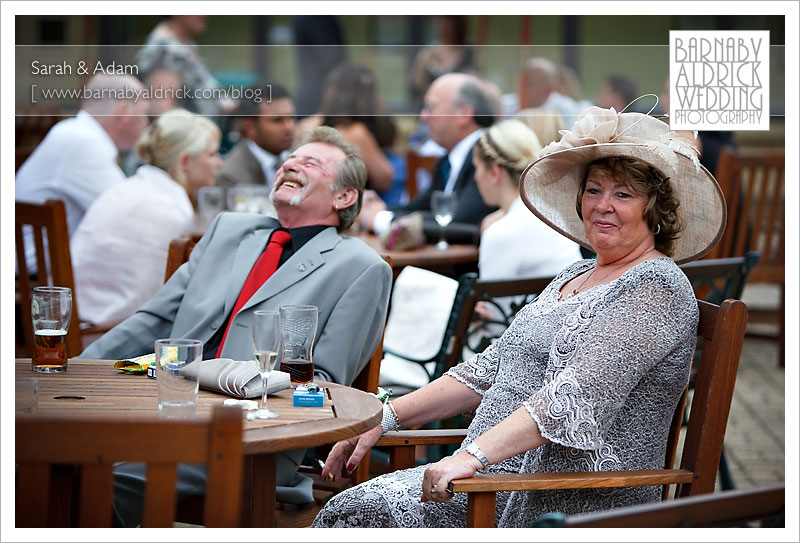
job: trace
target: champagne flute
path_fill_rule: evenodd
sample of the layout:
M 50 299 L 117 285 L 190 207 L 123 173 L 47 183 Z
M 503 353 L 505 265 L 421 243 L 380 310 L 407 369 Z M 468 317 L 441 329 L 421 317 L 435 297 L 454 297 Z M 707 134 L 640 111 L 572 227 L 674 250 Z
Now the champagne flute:
M 273 310 L 260 310 L 254 312 L 251 330 L 255 358 L 258 364 L 260 374 L 262 379 L 263 389 L 262 397 L 257 411 L 251 412 L 247 415 L 247 420 L 276 418 L 280 416 L 267 408 L 267 394 L 269 374 L 274 368 L 277 362 L 281 338 L 281 323 L 280 312 Z
M 447 193 L 443 191 L 433 191 L 431 201 L 431 207 L 436 221 L 441 227 L 440 241 L 435 245 L 439 249 L 446 249 L 449 245 L 445 239 L 445 227 L 452 221 L 456 206 L 456 197 L 454 192 Z

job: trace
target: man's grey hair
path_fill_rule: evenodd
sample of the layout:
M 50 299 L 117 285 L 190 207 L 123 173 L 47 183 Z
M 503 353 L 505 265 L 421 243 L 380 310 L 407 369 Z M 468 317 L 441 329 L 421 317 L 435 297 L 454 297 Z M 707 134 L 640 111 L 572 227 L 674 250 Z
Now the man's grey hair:
M 350 187 L 355 188 L 358 193 L 357 201 L 352 205 L 338 211 L 339 221 L 337 231 L 341 232 L 347 230 L 355 221 L 360 211 L 367 178 L 367 168 L 360 154 L 358 147 L 347 143 L 336 129 L 326 126 L 320 126 L 301 131 L 293 144 L 291 151 L 310 143 L 324 143 L 336 147 L 344 152 L 346 158 L 340 165 L 335 176 L 334 185 L 330 188 L 334 191 Z
M 90 98 L 83 100 L 81 107 L 84 111 L 97 116 L 114 114 L 115 106 L 120 102 L 124 101 L 133 102 L 133 99 L 119 99 L 119 97 L 126 96 L 134 97 L 143 87 L 142 83 L 135 77 L 128 75 L 98 74 L 90 79 L 86 86 Z
M 472 107 L 474 120 L 477 125 L 484 128 L 492 125 L 499 113 L 496 109 L 495 105 L 490 96 L 490 94 L 483 81 L 476 77 L 472 76 L 465 80 L 459 88 L 453 105 L 467 105 Z

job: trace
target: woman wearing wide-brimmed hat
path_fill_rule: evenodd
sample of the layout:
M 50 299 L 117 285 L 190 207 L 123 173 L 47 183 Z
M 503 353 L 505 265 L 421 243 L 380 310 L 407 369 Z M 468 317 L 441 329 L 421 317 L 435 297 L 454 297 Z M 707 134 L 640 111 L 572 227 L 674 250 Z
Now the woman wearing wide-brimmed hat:
M 489 473 L 645 469 L 662 468 L 672 414 L 688 379 L 699 313 L 691 285 L 676 264 L 699 258 L 717 242 L 725 226 L 724 197 L 712 176 L 699 164 L 693 148 L 659 120 L 639 113 L 620 113 L 593 107 L 557 142 L 548 145 L 523 174 L 520 191 L 525 204 L 548 225 L 598 254 L 596 260 L 582 260 L 565 268 L 535 301 L 523 309 L 503 336 L 484 352 L 452 369 L 440 379 L 385 406 L 382 426 L 334 446 L 322 474 L 338 477 L 343 467 L 351 471 L 382 433 L 400 426 L 409 427 L 466 412 L 476 411 L 465 441 L 456 453 L 436 463 L 380 476 L 334 497 L 315 519 L 315 526 L 400 526 L 456 527 L 465 525 L 467 496 L 448 493 L 448 482 L 484 471 Z M 525 526 L 539 514 L 554 511 L 570 514 L 659 500 L 661 487 L 499 493 L 497 505 L 498 526 Z

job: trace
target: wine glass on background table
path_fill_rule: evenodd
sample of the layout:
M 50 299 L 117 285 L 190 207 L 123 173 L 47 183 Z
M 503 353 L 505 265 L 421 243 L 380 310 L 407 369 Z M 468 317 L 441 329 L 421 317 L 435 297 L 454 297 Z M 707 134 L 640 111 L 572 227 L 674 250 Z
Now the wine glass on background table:
M 449 193 L 442 191 L 433 191 L 431 201 L 431 208 L 434 214 L 434 218 L 441 228 L 440 240 L 436 245 L 438 249 L 446 249 L 449 245 L 445 239 L 445 228 L 452 220 L 455 213 L 457 203 L 455 193 L 451 192 Z
M 276 418 L 280 415 L 269 410 L 267 404 L 267 395 L 269 375 L 276 365 L 281 341 L 281 319 L 279 311 L 269 310 L 260 310 L 254 312 L 251 328 L 253 346 L 255 358 L 258 364 L 260 374 L 262 379 L 263 389 L 262 397 L 257 411 L 251 412 L 247 415 L 248 420 Z

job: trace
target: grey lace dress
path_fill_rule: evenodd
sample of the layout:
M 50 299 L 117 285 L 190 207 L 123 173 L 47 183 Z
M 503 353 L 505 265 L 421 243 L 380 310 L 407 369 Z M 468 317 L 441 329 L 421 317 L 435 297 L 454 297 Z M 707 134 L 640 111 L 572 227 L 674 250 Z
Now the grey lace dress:
M 688 280 L 671 259 L 664 257 L 640 263 L 615 280 L 559 302 L 559 290 L 567 281 L 595 265 L 586 259 L 570 266 L 560 273 L 536 301 L 523 308 L 507 331 L 489 348 L 446 373 L 482 396 L 462 448 L 523 405 L 550 443 L 486 468 L 489 473 L 648 469 L 662 468 L 672 413 L 687 383 L 699 315 L 696 300 Z M 315 519 L 314 527 L 464 527 L 466 516 L 466 496 L 460 493 L 446 503 L 420 502 L 424 465 L 375 478 L 332 498 Z M 496 515 L 498 527 L 523 527 L 545 512 L 573 514 L 659 500 L 660 486 L 636 488 L 568 490 L 498 493 Z

